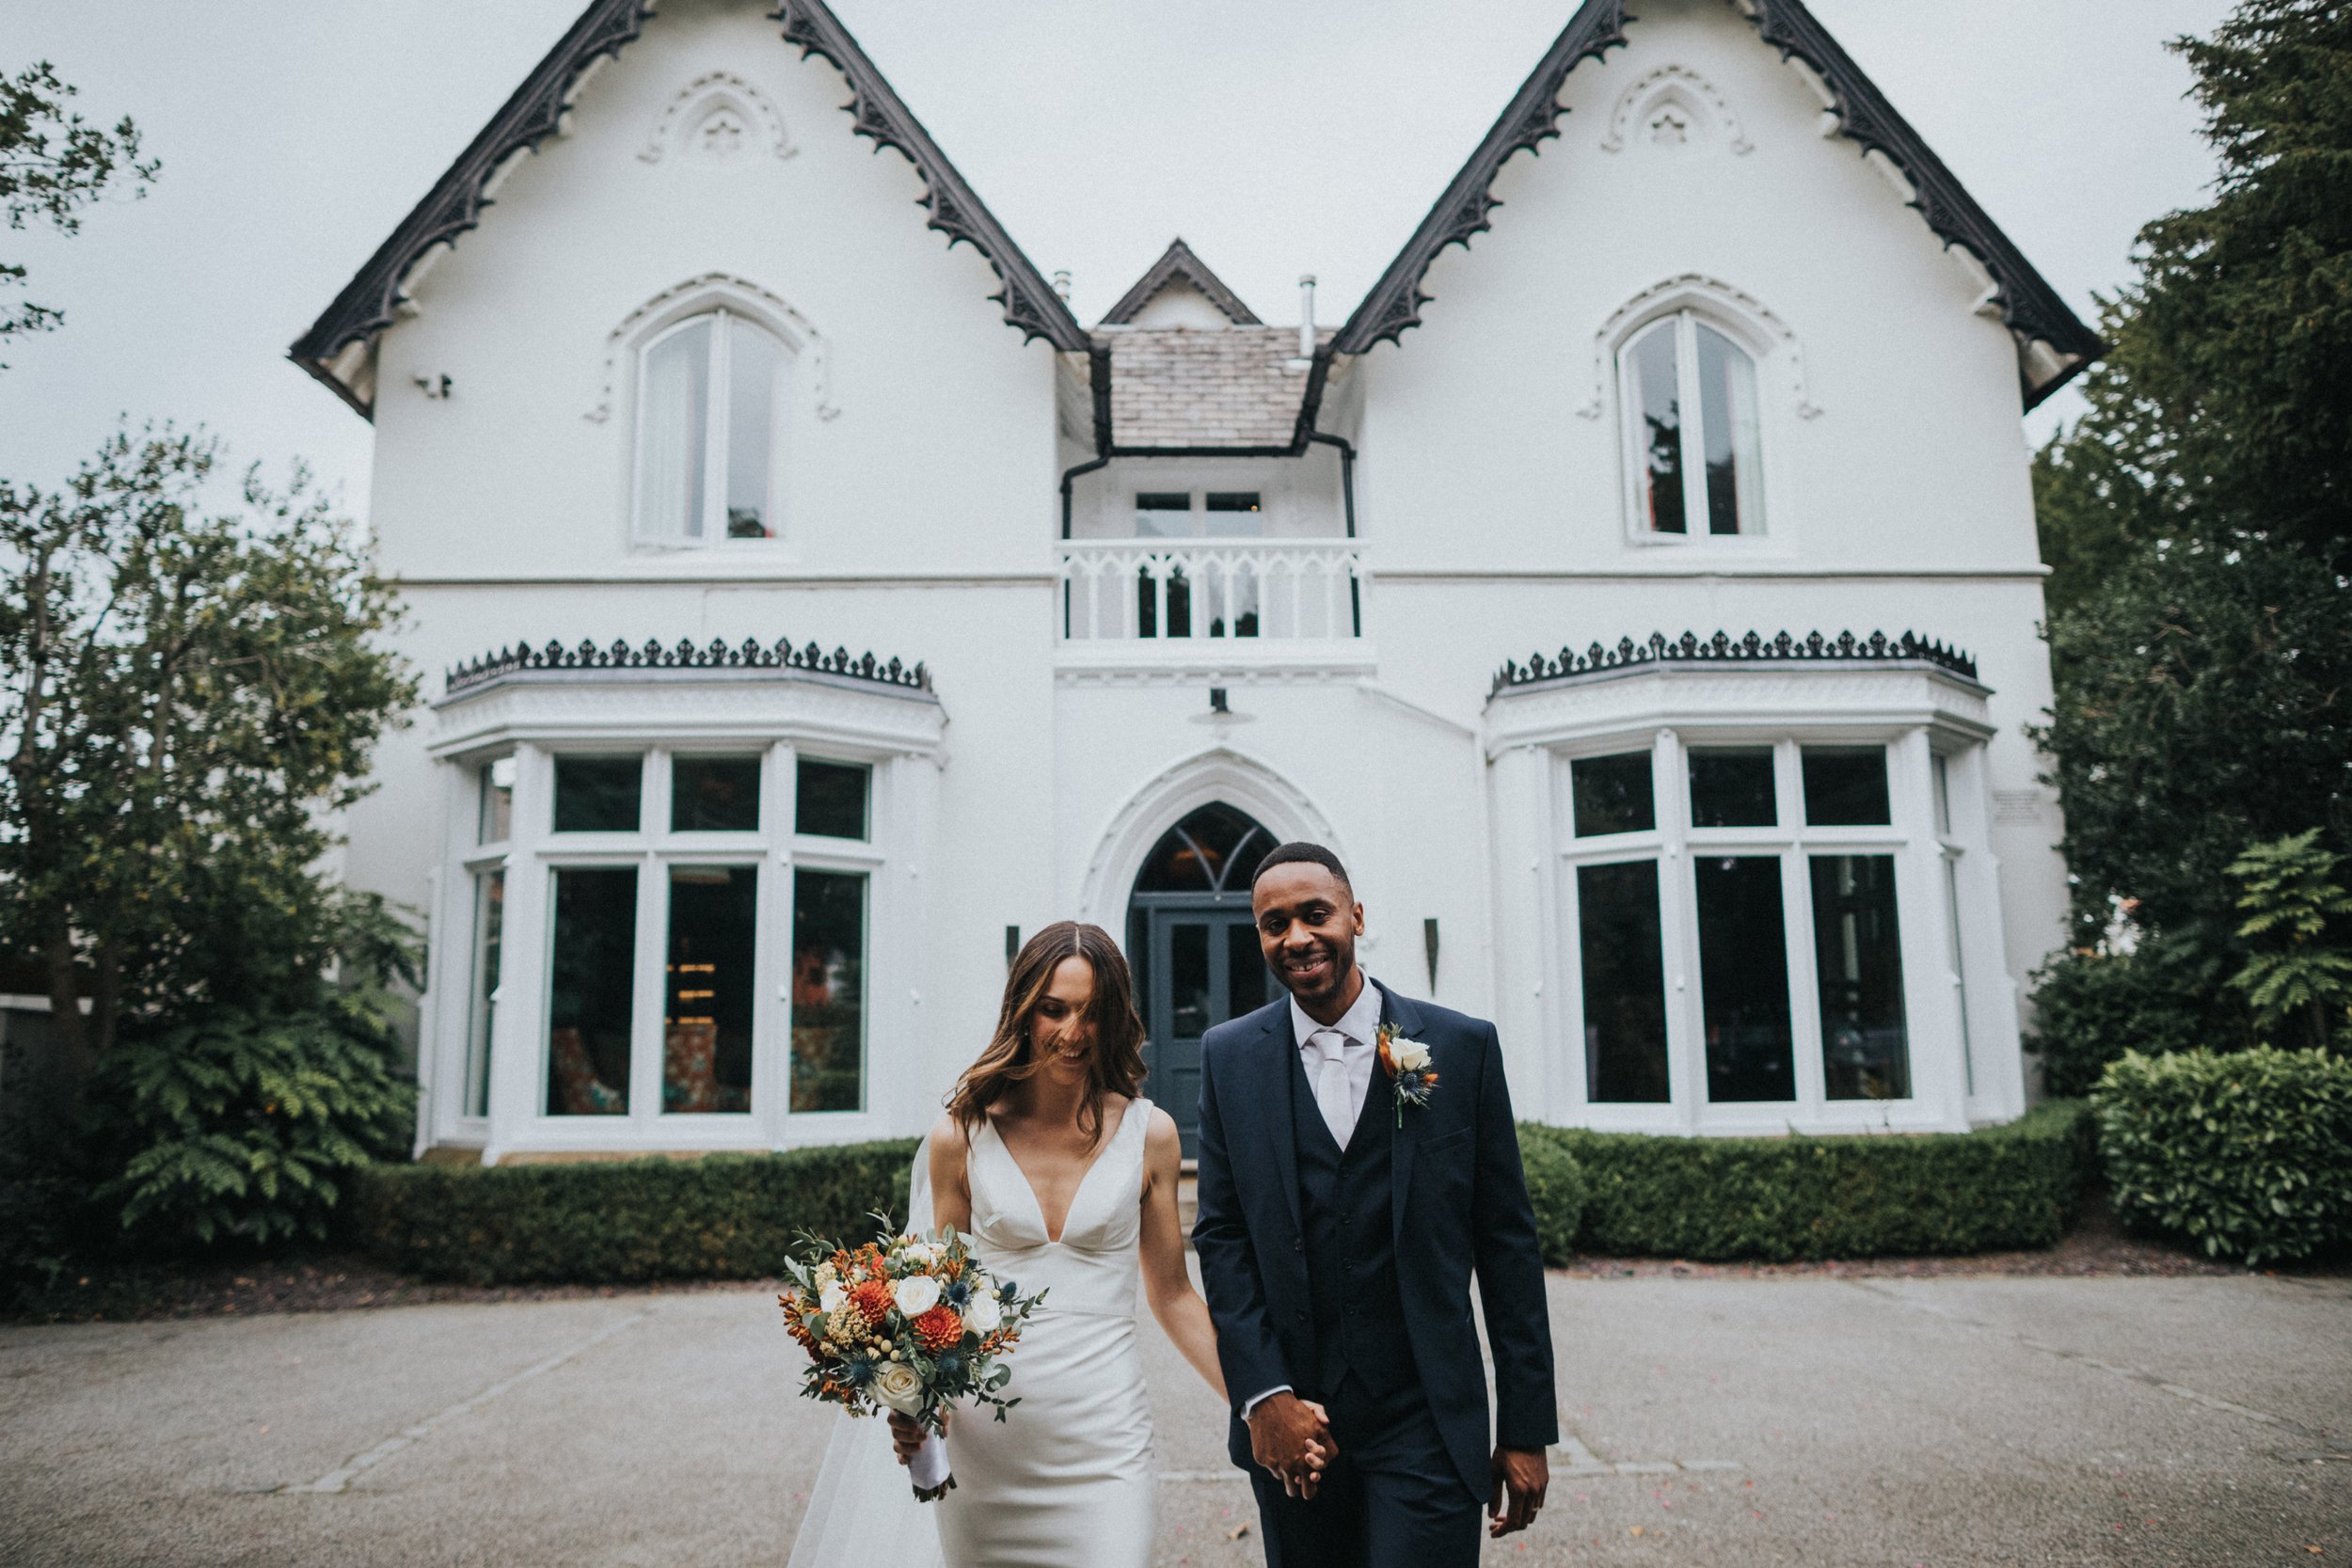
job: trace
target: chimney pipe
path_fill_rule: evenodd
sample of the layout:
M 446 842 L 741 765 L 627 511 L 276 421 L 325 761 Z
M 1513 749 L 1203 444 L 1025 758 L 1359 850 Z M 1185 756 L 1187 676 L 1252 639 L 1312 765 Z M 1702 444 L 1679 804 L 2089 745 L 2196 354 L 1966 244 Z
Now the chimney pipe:
M 1316 334 L 1314 311 L 1315 275 L 1306 274 L 1299 277 L 1301 317 L 1299 330 L 1298 356 L 1303 359 L 1312 358 L 1316 346 Z
M 1072 274 L 1067 270 L 1056 270 L 1051 277 L 1051 287 L 1056 295 L 1066 304 L 1070 302 L 1072 292 Z

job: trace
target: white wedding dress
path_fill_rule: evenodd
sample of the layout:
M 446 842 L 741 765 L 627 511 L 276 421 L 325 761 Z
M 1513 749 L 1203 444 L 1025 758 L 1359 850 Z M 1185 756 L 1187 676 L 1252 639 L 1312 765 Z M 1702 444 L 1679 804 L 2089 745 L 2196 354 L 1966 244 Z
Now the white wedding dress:
M 1000 1424 L 986 1408 L 958 1410 L 946 1439 L 956 1487 L 935 1504 L 916 1504 L 881 1419 L 839 1418 L 787 1568 L 834 1568 L 851 1561 L 881 1561 L 901 1568 L 1147 1568 L 1157 1527 L 1152 1426 L 1136 1334 L 1144 1152 L 1152 1106 L 1134 1100 L 1077 1188 L 1059 1239 L 1049 1239 L 1036 1194 L 990 1124 L 983 1123 L 972 1139 L 967 1163 L 975 1248 L 992 1277 L 1014 1282 L 1023 1295 L 1048 1292 L 1007 1359 L 1013 1372 L 1005 1393 L 1021 1401 Z M 926 1152 L 917 1151 L 910 1227 L 930 1227 Z

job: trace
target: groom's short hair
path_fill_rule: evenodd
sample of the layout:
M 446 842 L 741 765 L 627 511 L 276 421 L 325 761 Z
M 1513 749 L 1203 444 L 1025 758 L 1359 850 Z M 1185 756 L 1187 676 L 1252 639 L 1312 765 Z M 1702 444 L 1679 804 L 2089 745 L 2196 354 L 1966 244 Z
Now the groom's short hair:
M 1305 863 L 1319 865 L 1330 872 L 1352 895 L 1352 880 L 1338 856 L 1325 846 L 1311 842 L 1296 841 L 1278 846 L 1268 853 L 1252 873 L 1251 887 L 1271 869 L 1281 864 Z

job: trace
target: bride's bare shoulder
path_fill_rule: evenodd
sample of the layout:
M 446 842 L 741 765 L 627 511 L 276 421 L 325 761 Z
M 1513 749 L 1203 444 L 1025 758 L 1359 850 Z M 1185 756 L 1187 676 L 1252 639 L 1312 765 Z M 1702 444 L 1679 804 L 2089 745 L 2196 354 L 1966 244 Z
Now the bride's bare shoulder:
M 1181 1133 L 1171 1115 L 1162 1107 L 1152 1105 L 1146 1133 L 1146 1161 L 1148 1164 L 1167 1164 L 1171 1169 L 1181 1163 Z

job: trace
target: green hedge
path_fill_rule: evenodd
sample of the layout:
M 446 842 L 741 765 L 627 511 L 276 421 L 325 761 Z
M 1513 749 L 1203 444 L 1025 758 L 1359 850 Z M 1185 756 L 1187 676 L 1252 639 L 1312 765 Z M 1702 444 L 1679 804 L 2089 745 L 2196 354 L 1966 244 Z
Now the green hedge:
M 1965 1253 L 2053 1244 L 2072 1219 L 2091 1164 L 2091 1122 L 2080 1101 L 2052 1101 L 2008 1125 L 1966 1133 L 1757 1138 L 1678 1137 L 1529 1126 L 1520 1130 L 1524 1147 L 1549 1140 L 1581 1169 L 1585 1190 L 1577 1245 L 1589 1254 L 1776 1260 Z
M 2302 1259 L 2352 1246 L 2352 1061 L 2320 1053 L 2260 1049 L 2228 1055 L 2201 1051 L 2156 1055 L 2130 1053 L 2108 1067 L 2092 1097 L 2115 1212 L 2128 1225 L 2181 1237 L 2212 1256 L 2233 1258 L 2250 1266 Z
M 1524 1123 L 1519 1130 L 1520 1153 L 1544 1260 L 1554 1265 L 1565 1264 L 1573 1254 L 1586 1202 L 1587 1185 L 1581 1168 L 1553 1134 L 1555 1129 Z
M 839 1238 L 866 1235 L 877 1210 L 903 1217 L 915 1140 L 897 1140 L 772 1153 L 500 1166 L 379 1165 L 367 1169 L 356 1183 L 346 1221 L 349 1239 L 403 1274 L 479 1285 L 575 1281 L 615 1283 L 682 1277 L 753 1278 L 776 1275 L 801 1230 Z

